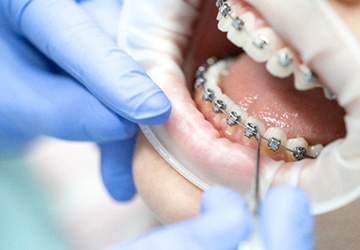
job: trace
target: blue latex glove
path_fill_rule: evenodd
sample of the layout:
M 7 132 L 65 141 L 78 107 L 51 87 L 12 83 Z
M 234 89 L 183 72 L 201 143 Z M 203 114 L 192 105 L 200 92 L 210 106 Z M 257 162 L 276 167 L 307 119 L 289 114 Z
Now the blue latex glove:
M 10 143 L 28 140 L 40 135 L 47 135 L 69 140 L 94 141 L 100 145 L 102 157 L 102 174 L 105 185 L 113 197 L 119 200 L 131 199 L 135 192 L 131 169 L 131 160 L 135 143 L 135 137 L 138 129 L 136 123 L 149 124 L 163 123 L 168 117 L 170 112 L 170 102 L 157 86 L 133 60 L 118 47 L 114 41 L 91 15 L 72 0 L 16 0 L 5 0 L 0 2 L 0 90 L 0 149 L 3 153 Z
M 204 192 L 201 204 L 201 213 L 198 217 L 172 225 L 163 226 L 149 233 L 124 243 L 107 248 L 107 250 L 131 250 L 154 249 L 158 250 L 167 249 L 177 250 L 192 249 L 233 250 L 237 249 L 239 242 L 246 240 L 249 236 L 252 224 L 252 216 L 248 210 L 245 201 L 238 195 L 234 192 L 218 186 L 215 186 Z M 313 219 L 309 210 L 309 202 L 305 193 L 298 189 L 288 186 L 283 186 L 272 189 L 262 204 L 260 219 L 260 226 L 263 236 L 265 249 L 273 250 L 297 250 L 312 249 L 313 243 L 312 231 Z
M 270 189 L 260 207 L 259 219 L 260 229 L 264 244 L 267 250 L 284 250 L 288 249 L 295 250 L 308 250 L 313 249 L 314 245 L 313 233 L 314 219 L 311 214 L 310 207 L 310 202 L 306 193 L 300 189 L 289 185 L 284 186 L 278 186 Z

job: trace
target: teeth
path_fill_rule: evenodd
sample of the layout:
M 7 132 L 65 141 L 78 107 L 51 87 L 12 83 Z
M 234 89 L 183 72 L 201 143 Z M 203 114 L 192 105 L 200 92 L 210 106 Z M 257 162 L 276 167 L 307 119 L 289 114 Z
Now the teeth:
M 218 95 L 220 95 L 222 92 L 221 88 L 218 85 L 218 79 L 216 78 L 212 78 L 207 81 L 207 85 L 205 85 L 209 88 L 213 89 L 215 94 Z
M 208 105 L 209 112 L 212 107 L 213 112 L 217 114 L 213 118 L 216 126 L 225 130 L 224 135 L 231 136 L 235 133 L 235 136 L 239 136 L 243 133 L 244 136 L 248 138 L 256 137 L 260 134 L 262 140 L 268 144 L 269 149 L 275 152 L 280 148 L 284 149 L 281 153 L 285 152 L 290 160 L 301 160 L 308 157 L 312 157 L 316 158 L 319 154 L 323 147 L 320 143 L 309 147 L 307 142 L 304 138 L 300 137 L 287 140 L 286 132 L 282 128 L 276 127 L 270 127 L 265 132 L 265 125 L 255 117 L 251 116 L 242 108 L 234 103 L 226 94 L 223 94 L 220 85 L 222 76 L 227 75 L 228 69 L 233 63 L 234 59 L 216 63 L 207 67 L 206 65 L 199 69 L 197 84 L 203 89 L 203 99 L 212 103 Z M 271 58 L 266 66 L 270 67 L 276 63 L 277 71 L 285 70 L 277 68 L 282 67 L 286 69 L 290 67 L 295 71 L 294 62 L 294 53 L 288 48 L 283 48 L 276 52 L 276 56 Z M 305 65 L 300 65 L 298 70 L 296 69 L 295 73 L 301 73 L 301 80 L 314 87 L 321 86 L 318 82 L 316 75 Z M 328 88 L 324 87 L 324 92 L 333 97 Z M 254 141 L 245 140 L 245 145 L 250 144 Z M 237 132 L 242 127 L 242 131 Z M 238 124 L 242 126 L 234 126 Z M 284 75 L 282 71 L 280 74 Z
M 250 38 L 245 44 L 243 48 L 250 57 L 254 60 L 258 62 L 266 62 L 271 57 L 277 46 L 277 36 L 273 30 L 274 29 L 272 29 L 268 27 L 264 27 L 255 31 L 251 34 Z
M 213 100 L 214 97 L 215 99 L 215 94 L 213 90 L 208 88 L 204 90 L 202 98 L 203 100 L 208 102 Z
M 228 73 L 228 69 L 230 65 L 229 62 L 225 61 L 220 61 L 222 62 L 217 62 L 216 64 L 209 68 L 208 68 L 206 74 L 205 72 L 205 76 L 207 80 L 207 86 L 212 88 L 212 87 L 220 85 L 219 84 L 219 83 L 220 78 Z
M 246 121 L 247 117 L 248 119 L 248 114 L 244 109 L 237 105 L 235 105 L 232 107 L 232 111 L 237 113 L 238 114 L 242 117 L 242 120 Z
M 308 151 L 308 155 L 313 157 L 317 157 L 320 153 L 323 148 L 323 145 L 319 144 L 314 145 L 310 146 L 309 145 Z
M 288 155 L 290 159 L 298 161 L 296 160 L 299 160 L 304 159 L 308 149 L 308 145 L 307 141 L 303 138 L 301 137 L 297 137 L 299 138 L 289 139 L 288 140 L 286 144 L 286 147 L 290 149 L 295 151 L 294 153 L 290 152 L 288 152 Z
M 218 66 L 218 64 L 213 67 L 210 67 L 207 72 L 206 74 L 207 78 L 214 79 L 217 81 L 219 75 L 219 71 L 221 70 L 220 66 Z
M 267 70 L 273 75 L 278 77 L 283 78 L 290 76 L 293 72 L 294 71 L 293 67 L 294 61 L 294 54 L 290 49 L 285 47 L 277 51 L 268 61 L 266 65 Z
M 226 112 L 229 112 L 227 113 L 231 112 L 231 108 L 234 104 L 234 103 L 227 95 L 223 94 L 218 98 L 221 99 L 226 105 Z
M 239 16 L 239 18 L 234 18 L 236 19 L 231 20 L 230 24 L 227 29 L 228 29 L 227 38 L 234 44 L 239 47 L 243 47 L 249 36 L 249 32 L 253 32 L 253 31 L 255 27 L 255 15 L 251 12 L 248 11 Z
M 329 100 L 335 100 L 337 98 L 335 93 L 334 93 L 329 89 L 325 87 L 324 88 L 324 96 Z
M 216 86 L 212 87 L 211 88 L 215 96 L 215 98 L 218 96 L 222 95 L 222 91 L 220 87 Z
M 232 11 L 232 7 L 231 7 L 226 3 L 225 3 L 220 6 L 219 7 L 219 12 L 224 18 L 225 16 L 225 18 L 229 16 L 229 15 Z
M 269 127 L 264 134 L 264 137 L 270 140 L 269 141 L 268 145 L 269 147 L 272 151 L 277 151 L 278 147 L 279 149 L 280 144 L 284 146 L 287 142 L 287 138 L 286 134 L 284 130 L 278 127 Z
M 244 122 L 248 117 L 248 115 L 246 111 L 241 108 L 237 105 L 233 104 L 235 105 L 229 106 L 228 112 L 230 115 L 227 120 L 227 124 L 230 126 L 232 126 L 236 124 L 235 120 L 236 121 L 244 123 Z
M 255 61 L 261 63 L 266 62 L 266 68 L 271 75 L 281 78 L 289 77 L 294 72 L 294 85 L 297 90 L 308 90 L 317 87 L 323 87 L 319 82 L 316 74 L 305 65 L 295 65 L 295 53 L 290 49 L 286 47 L 276 51 L 278 43 L 281 39 L 277 35 L 273 29 L 269 27 L 263 27 L 256 30 L 255 29 L 257 18 L 252 11 L 246 11 L 238 17 L 235 16 L 236 10 L 236 5 L 225 3 L 227 1 L 219 1 L 217 4 L 219 11 L 217 16 L 218 24 L 218 29 L 224 32 L 227 32 L 227 37 L 232 43 L 241 48 Z M 324 88 L 325 97 L 330 100 L 336 99 L 336 95 L 328 89 Z
M 319 86 L 318 82 L 317 84 L 317 79 L 315 74 L 305 65 L 300 65 L 298 70 L 294 72 L 294 80 L 295 88 L 298 90 L 307 90 L 312 89 Z
M 252 116 L 250 116 L 246 119 L 246 123 L 244 124 L 248 124 L 251 123 L 256 125 L 258 129 L 258 132 L 261 134 L 259 135 L 263 135 L 265 131 L 265 125 L 260 121 L 256 118 Z
M 216 113 L 220 113 L 221 110 L 226 110 L 228 107 L 229 102 L 232 102 L 229 97 L 228 97 L 224 94 L 220 94 L 215 97 L 213 105 L 213 111 Z
M 217 20 L 219 21 L 218 24 L 218 29 L 224 32 L 227 32 L 231 26 L 232 20 L 230 17 L 225 17 L 227 18 L 223 17 L 220 13 L 218 13 Z

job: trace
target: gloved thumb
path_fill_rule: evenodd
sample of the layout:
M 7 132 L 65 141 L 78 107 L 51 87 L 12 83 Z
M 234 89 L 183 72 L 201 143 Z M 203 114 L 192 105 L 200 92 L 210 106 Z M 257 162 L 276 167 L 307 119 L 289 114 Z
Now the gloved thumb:
M 287 249 L 298 250 L 313 249 L 313 229 L 314 221 L 310 211 L 310 202 L 305 192 L 298 188 L 287 185 L 285 186 L 279 186 L 270 190 L 266 196 L 260 208 L 260 228 L 266 249 L 271 250 L 278 250 Z
M 234 192 L 218 186 L 214 186 L 204 192 L 201 203 L 201 212 L 199 216 L 195 218 L 175 224 L 161 227 L 149 233 L 122 244 L 108 248 L 108 250 L 123 249 L 170 249 L 174 250 L 179 249 L 210 249 L 217 250 L 236 249 L 238 244 L 247 237 L 250 230 L 251 217 L 247 209 L 245 201 L 238 195 Z

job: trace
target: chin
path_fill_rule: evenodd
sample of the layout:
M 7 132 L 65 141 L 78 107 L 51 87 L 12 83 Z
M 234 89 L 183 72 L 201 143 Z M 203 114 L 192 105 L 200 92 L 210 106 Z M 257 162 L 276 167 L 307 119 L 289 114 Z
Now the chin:
M 202 190 L 187 180 L 169 165 L 156 151 L 147 140 L 141 132 L 138 137 L 133 166 L 133 172 L 135 183 L 137 190 L 140 195 L 152 210 L 160 222 L 165 223 L 172 223 L 196 216 L 200 210 L 200 201 Z

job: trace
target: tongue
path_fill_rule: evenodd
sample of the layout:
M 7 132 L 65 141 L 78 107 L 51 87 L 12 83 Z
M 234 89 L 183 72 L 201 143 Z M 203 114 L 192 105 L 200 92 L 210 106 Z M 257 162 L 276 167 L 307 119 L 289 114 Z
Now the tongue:
M 223 92 L 231 98 L 236 103 L 247 111 L 249 115 L 254 116 L 264 123 L 266 128 L 271 127 L 280 127 L 285 130 L 288 138 L 304 137 L 311 145 L 319 143 L 325 145 L 334 140 L 345 136 L 345 127 L 343 119 L 345 113 L 343 109 L 339 107 L 336 101 L 331 101 L 326 99 L 321 88 L 317 88 L 309 91 L 297 91 L 294 86 L 292 77 L 284 79 L 275 78 L 268 73 L 263 65 L 255 62 L 245 54 L 242 54 L 229 70 L 229 74 L 224 80 L 222 87 Z

